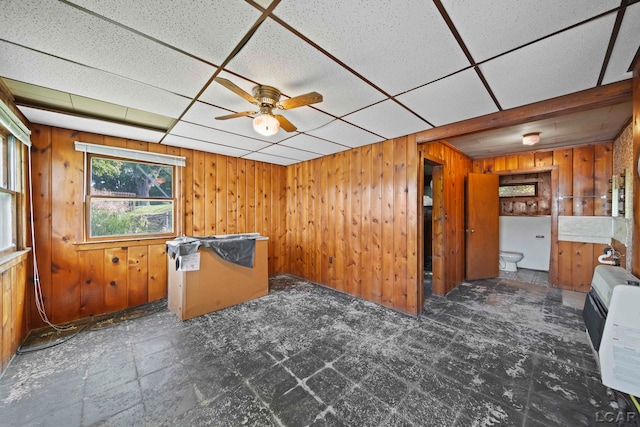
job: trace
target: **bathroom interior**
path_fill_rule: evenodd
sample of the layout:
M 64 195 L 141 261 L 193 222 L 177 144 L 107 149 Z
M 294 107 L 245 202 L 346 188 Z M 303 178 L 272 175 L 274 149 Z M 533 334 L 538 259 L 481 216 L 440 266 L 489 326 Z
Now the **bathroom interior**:
M 627 231 L 628 203 L 625 199 L 627 177 L 624 173 L 611 177 L 608 193 L 577 197 L 569 195 L 555 195 L 552 189 L 552 174 L 549 170 L 533 173 L 501 174 L 499 178 L 499 273 L 502 278 L 543 285 L 549 285 L 549 274 L 552 242 L 554 238 L 559 241 L 600 243 L 606 245 L 604 252 L 596 255 L 600 264 L 621 265 L 620 253 L 610 245 L 613 237 L 623 242 L 628 241 Z M 433 258 L 433 170 L 441 166 L 425 159 L 424 164 L 424 196 L 423 200 L 424 252 L 424 297 L 432 296 Z M 595 200 L 599 199 L 609 207 L 607 216 L 562 216 L 563 204 L 580 203 L 587 198 Z M 557 203 L 558 217 L 557 236 L 552 235 L 552 203 Z

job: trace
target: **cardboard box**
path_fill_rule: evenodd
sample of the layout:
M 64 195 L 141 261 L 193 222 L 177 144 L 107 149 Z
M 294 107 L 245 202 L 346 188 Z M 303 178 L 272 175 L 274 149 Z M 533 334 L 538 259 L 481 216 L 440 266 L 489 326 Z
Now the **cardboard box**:
M 176 314 L 182 321 L 260 297 L 268 294 L 268 238 L 264 237 L 256 238 L 256 244 L 253 268 L 243 267 L 225 260 L 208 248 L 202 248 L 197 251 L 200 257 L 198 270 L 180 271 L 175 259 L 169 259 L 168 266 L 168 304 L 169 310 Z

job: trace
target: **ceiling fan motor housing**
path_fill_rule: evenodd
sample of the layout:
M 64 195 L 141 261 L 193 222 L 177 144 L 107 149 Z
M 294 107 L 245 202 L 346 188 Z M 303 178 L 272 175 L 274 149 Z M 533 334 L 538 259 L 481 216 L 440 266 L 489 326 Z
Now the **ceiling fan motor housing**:
M 275 108 L 281 96 L 281 92 L 275 87 L 262 85 L 258 85 L 253 88 L 253 97 L 258 101 L 258 105 L 262 107 L 266 107 Z

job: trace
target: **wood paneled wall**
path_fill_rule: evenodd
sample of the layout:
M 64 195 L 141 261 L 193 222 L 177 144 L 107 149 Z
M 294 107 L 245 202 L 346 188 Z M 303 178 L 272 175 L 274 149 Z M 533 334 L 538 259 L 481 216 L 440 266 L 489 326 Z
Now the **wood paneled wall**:
M 404 137 L 358 148 L 290 166 L 287 170 L 287 244 L 289 251 L 291 273 L 344 292 L 414 315 L 418 312 L 418 286 L 422 286 L 422 276 L 418 277 L 418 154 L 415 140 L 411 137 Z
M 434 293 L 443 296 L 465 280 L 465 178 L 471 170 L 472 163 L 470 158 L 445 142 L 432 142 L 419 145 L 421 157 L 443 165 L 444 202 L 443 225 L 434 221 L 434 240 L 442 240 L 441 253 L 436 252 L 437 248 L 434 248 L 433 259 L 434 264 Z M 442 278 L 435 277 L 438 273 L 435 264 L 442 262 Z M 443 284 L 439 286 L 435 286 L 438 281 Z
M 27 280 L 27 260 L 29 253 L 25 251 L 22 255 L 15 257 L 10 261 L 0 265 L 0 374 L 4 371 L 12 357 L 26 336 L 27 331 L 26 318 L 24 315 Z
M 572 215 L 599 216 L 608 215 L 609 206 L 607 200 L 590 196 L 608 195 L 613 163 L 612 141 L 548 151 L 531 152 L 473 160 L 473 173 L 490 173 L 511 170 L 520 170 L 541 167 L 558 166 L 558 194 L 553 194 L 552 203 L 557 203 L 558 215 Z M 588 292 L 598 256 L 602 254 L 606 245 L 563 241 L 551 246 L 552 265 L 556 260 L 558 266 L 556 274 L 552 274 L 550 278 L 553 283 L 565 289 Z M 557 196 L 572 196 L 573 198 L 557 201 Z M 583 198 L 578 196 L 589 196 Z
M 506 175 L 500 176 L 500 185 L 523 185 L 532 184 L 536 185 L 537 190 L 535 196 L 500 197 L 500 216 L 536 216 L 551 215 L 551 172 L 542 172 L 540 173 L 522 174 Z
M 74 149 L 74 140 L 185 156 L 188 165 L 176 171 L 176 180 L 182 216 L 177 217 L 177 227 L 187 235 L 206 235 L 258 231 L 270 238 L 270 274 L 284 271 L 286 265 L 281 255 L 285 244 L 284 186 L 285 168 L 277 166 L 196 151 L 33 124 L 32 133 L 34 220 L 36 231 L 36 248 L 42 289 L 48 315 L 53 322 L 63 322 L 134 306 L 164 298 L 167 294 L 167 263 L 164 239 L 126 241 L 106 243 L 83 243 L 83 212 L 84 155 Z M 30 328 L 42 326 L 37 312 L 30 309 Z M 29 308 L 34 307 L 31 291 Z

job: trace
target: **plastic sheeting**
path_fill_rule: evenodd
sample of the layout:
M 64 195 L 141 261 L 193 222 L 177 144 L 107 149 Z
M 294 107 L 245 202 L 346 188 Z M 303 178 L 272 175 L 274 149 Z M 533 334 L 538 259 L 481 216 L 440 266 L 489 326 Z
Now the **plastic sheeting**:
M 223 259 L 238 265 L 250 268 L 254 267 L 255 245 L 255 240 L 261 236 L 258 234 L 240 234 L 218 237 L 214 236 L 206 237 L 179 237 L 173 240 L 167 242 L 167 253 L 173 260 L 177 257 L 195 253 L 202 247 L 211 249 Z

